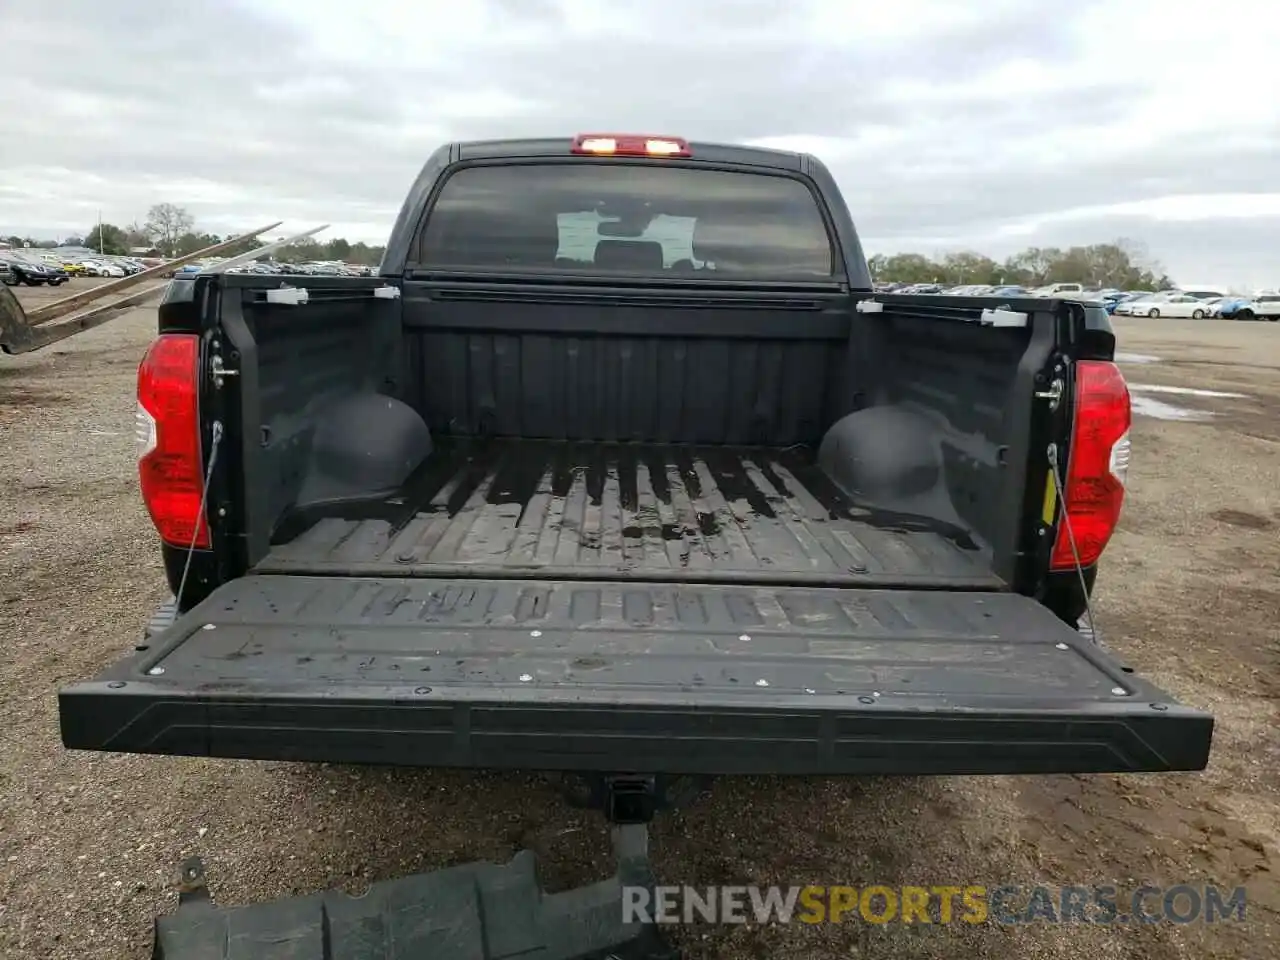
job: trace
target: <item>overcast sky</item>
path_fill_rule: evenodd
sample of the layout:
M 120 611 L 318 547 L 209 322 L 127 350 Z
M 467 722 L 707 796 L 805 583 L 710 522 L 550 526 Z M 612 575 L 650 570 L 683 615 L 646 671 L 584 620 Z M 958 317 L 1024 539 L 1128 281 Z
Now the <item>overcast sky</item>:
M 351 240 L 383 241 L 403 194 L 432 148 L 449 139 L 632 130 L 809 150 L 824 158 L 845 190 L 869 252 L 979 250 L 1001 255 L 1029 246 L 1138 239 L 1183 282 L 1280 285 L 1280 18 L 1264 0 L 968 0 L 457 0 L 453 3 L 376 0 L 57 0 L 0 0 L 0 232 L 83 233 L 97 218 L 128 224 L 160 200 L 183 204 L 210 231 L 221 233 L 282 219 L 301 229 L 327 222 Z

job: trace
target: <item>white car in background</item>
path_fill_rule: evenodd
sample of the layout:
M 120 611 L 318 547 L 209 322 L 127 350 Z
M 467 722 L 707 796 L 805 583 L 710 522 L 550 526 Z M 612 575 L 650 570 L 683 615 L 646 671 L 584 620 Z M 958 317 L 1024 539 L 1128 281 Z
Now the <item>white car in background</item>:
M 1158 300 L 1137 300 L 1124 305 L 1127 309 L 1124 313 L 1136 317 L 1148 317 L 1153 318 L 1168 317 L 1202 319 L 1208 315 L 1210 307 L 1200 298 L 1184 294 L 1165 297 Z
M 1242 321 L 1265 320 L 1275 322 L 1280 321 L 1280 294 L 1268 293 L 1256 297 L 1250 302 L 1239 307 L 1234 314 L 1234 319 Z
M 1064 298 L 1085 293 L 1083 284 L 1071 282 L 1062 282 L 1047 285 L 1031 290 L 1030 295 L 1036 297 L 1053 297 Z
M 104 260 L 95 260 L 87 259 L 79 262 L 88 276 L 117 278 L 125 276 L 125 271 L 120 267 Z
M 1229 296 L 1227 287 L 1216 287 L 1211 283 L 1200 283 L 1196 284 L 1179 285 L 1178 292 L 1187 294 L 1188 297 L 1195 297 L 1199 300 L 1217 300 L 1217 298 Z

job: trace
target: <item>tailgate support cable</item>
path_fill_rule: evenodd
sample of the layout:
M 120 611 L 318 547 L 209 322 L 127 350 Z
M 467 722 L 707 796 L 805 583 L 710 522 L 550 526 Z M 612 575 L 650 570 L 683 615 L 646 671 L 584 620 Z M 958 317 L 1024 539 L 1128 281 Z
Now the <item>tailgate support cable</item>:
M 1066 503 L 1063 483 L 1059 473 L 1057 444 L 1050 444 L 1047 449 L 1047 456 L 1060 508 L 1061 517 L 1072 553 L 1075 568 L 1081 587 L 1094 644 L 1098 642 L 1098 627 L 1091 604 L 1090 592 L 1087 586 L 1078 548 Z
M 197 541 L 199 537 L 201 524 L 205 517 L 209 489 L 219 447 L 223 434 L 223 426 L 219 420 L 214 420 L 211 429 L 210 458 L 205 474 L 201 498 L 194 525 L 192 538 L 187 550 L 182 574 L 176 596 L 177 605 L 181 605 Z

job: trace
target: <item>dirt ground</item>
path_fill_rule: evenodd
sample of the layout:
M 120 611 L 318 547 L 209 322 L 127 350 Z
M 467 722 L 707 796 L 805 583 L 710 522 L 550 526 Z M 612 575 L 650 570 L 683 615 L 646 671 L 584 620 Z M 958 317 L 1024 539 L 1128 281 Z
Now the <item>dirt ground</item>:
M 1100 576 L 1096 612 L 1107 642 L 1142 675 L 1218 717 L 1213 758 L 1204 774 L 1153 776 L 720 781 L 700 801 L 654 825 L 652 841 L 661 882 L 700 885 L 721 883 L 976 884 L 1211 883 L 1248 886 L 1246 921 L 1211 925 L 868 926 L 691 927 L 677 933 L 690 958 L 915 958 L 1259 960 L 1280 955 L 1280 880 L 1275 871 L 1280 832 L 1280 490 L 1280 324 L 1118 319 L 1119 349 L 1160 359 L 1124 364 L 1133 384 L 1193 387 L 1247 396 L 1213 397 L 1149 392 L 1169 404 L 1213 415 L 1202 423 L 1137 417 L 1129 501 Z M 0 803 L 0 955 L 9 960 L 116 960 L 147 957 L 152 916 L 173 908 L 172 869 L 184 855 L 204 856 L 216 900 L 230 904 L 341 885 L 354 890 L 373 880 L 475 859 L 505 861 L 523 846 L 537 849 L 549 888 L 572 886 L 611 873 L 605 828 L 597 816 L 573 810 L 540 778 L 70 753 L 59 742 L 55 690 L 64 683 L 89 676 L 123 653 L 164 593 L 156 546 L 136 490 L 133 453 L 133 385 L 136 363 L 154 328 L 154 310 L 141 310 L 27 358 L 0 357 Z M 50 293 L 21 290 L 28 303 Z

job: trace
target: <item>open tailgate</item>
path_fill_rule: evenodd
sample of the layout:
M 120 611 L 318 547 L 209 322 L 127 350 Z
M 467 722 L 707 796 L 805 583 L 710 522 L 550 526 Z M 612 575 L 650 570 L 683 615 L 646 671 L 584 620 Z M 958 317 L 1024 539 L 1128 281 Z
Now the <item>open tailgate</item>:
M 1179 705 L 1029 598 L 1006 593 L 651 584 L 583 581 L 348 578 L 256 575 L 234 580 L 97 678 L 59 691 L 63 743 L 78 749 L 268 759 L 541 770 L 691 774 L 957 774 L 1199 770 L 1207 766 L 1213 716 Z

